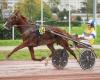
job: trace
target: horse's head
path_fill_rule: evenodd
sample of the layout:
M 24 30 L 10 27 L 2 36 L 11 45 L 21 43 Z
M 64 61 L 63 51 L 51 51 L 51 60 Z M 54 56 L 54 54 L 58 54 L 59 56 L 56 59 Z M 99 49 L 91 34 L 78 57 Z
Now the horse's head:
M 24 20 L 24 16 L 23 19 L 22 18 L 22 16 L 18 13 L 20 12 L 15 12 L 13 13 L 12 14 L 7 20 L 4 25 L 4 29 L 5 28 L 9 30 L 10 29 L 15 25 L 20 25 L 21 21 L 22 20 Z

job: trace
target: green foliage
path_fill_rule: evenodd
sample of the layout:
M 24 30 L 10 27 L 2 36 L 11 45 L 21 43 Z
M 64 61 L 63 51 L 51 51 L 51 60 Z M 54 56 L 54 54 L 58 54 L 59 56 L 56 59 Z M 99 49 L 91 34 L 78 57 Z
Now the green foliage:
M 81 26 L 81 20 L 82 22 L 81 16 L 77 16 L 75 20 L 72 22 L 72 26 Z
M 59 26 L 64 26 L 68 25 L 68 22 L 63 22 L 53 21 L 49 21 L 44 23 L 46 25 Z
M 96 35 L 97 33 L 96 38 L 96 39 L 95 43 L 98 44 L 100 44 L 100 25 L 98 26 L 96 26 Z
M 11 30 L 7 30 L 3 28 L 3 23 L 1 23 L 0 26 L 0 40 L 11 39 L 12 39 L 12 28 Z M 16 29 L 15 27 L 15 39 L 19 39 L 21 37 L 20 34 Z
M 59 5 L 61 0 L 48 0 L 51 6 L 51 7 L 55 7 L 56 6 L 57 8 L 58 3 Z
M 3 27 L 3 23 L 1 24 L 0 25 L 0 39 L 10 39 L 11 37 L 11 30 L 9 31 L 4 29 Z
M 100 13 L 100 3 L 97 3 L 97 13 Z
M 0 40 L 0 46 L 15 46 L 20 44 L 21 42 L 22 44 L 22 40 Z
M 52 13 L 49 6 L 44 3 L 44 6 L 43 15 L 44 13 L 43 17 L 44 15 L 44 20 L 47 21 L 50 19 L 51 19 Z
M 41 0 L 26 0 L 22 3 L 20 3 L 20 2 L 16 4 L 16 5 L 19 9 L 22 14 L 28 17 L 30 21 L 40 20 L 41 14 L 40 16 L 41 12 Z M 44 14 L 45 19 L 46 18 L 50 18 L 51 16 L 51 11 L 49 7 L 45 2 L 43 6 L 44 8 L 43 12 Z
M 15 52 L 15 54 L 14 54 L 9 58 L 12 60 L 31 60 L 31 58 L 30 54 L 28 50 L 26 50 L 22 51 L 24 50 Z M 40 58 L 49 56 L 51 52 L 48 50 L 47 49 L 43 50 L 39 49 L 41 50 L 35 50 L 35 56 L 37 59 L 41 59 Z M 2 60 L 6 59 L 6 54 L 10 52 L 11 51 L 0 51 L 0 60 Z
M 0 8 L 0 23 L 4 22 L 3 21 L 2 10 Z
M 59 11 L 60 10 L 56 7 L 52 7 L 51 10 L 53 13 L 58 13 Z
M 79 27 L 75 26 L 77 27 L 72 27 L 71 30 L 72 35 L 73 34 L 77 34 L 81 35 L 83 32 L 86 26 L 84 23 L 83 25 L 80 26 L 82 27 Z
M 12 60 L 31 60 L 31 57 L 29 51 L 23 50 L 25 51 L 18 51 L 9 58 Z M 49 56 L 51 52 L 48 50 L 47 49 L 43 50 L 39 49 L 41 50 L 35 50 L 35 57 L 38 59 L 42 58 L 40 57 L 45 57 Z M 5 60 L 6 58 L 6 54 L 10 52 L 11 51 L 0 51 L 0 60 Z M 95 52 L 97 56 L 97 58 L 100 58 L 100 53 L 99 55 L 100 51 L 99 49 L 95 49 Z M 70 54 L 70 58 L 74 58 L 71 56 Z M 76 54 L 78 56 L 81 54 Z
M 68 16 L 68 12 L 65 8 L 64 10 L 59 12 L 58 15 L 58 16 L 60 20 L 64 20 L 65 15 L 68 19 L 69 14 Z
M 60 4 L 60 0 L 48 0 L 48 2 L 51 8 L 52 13 L 56 13 L 56 15 L 59 11 L 58 5 Z
M 87 0 L 87 5 L 88 13 L 93 13 L 93 0 Z
M 84 0 L 87 2 L 82 1 L 84 2 L 81 2 L 83 6 L 83 8 L 82 6 L 80 10 L 83 12 L 81 13 L 93 13 L 93 0 Z
M 61 21 L 63 22 L 55 21 L 50 21 L 43 23 L 46 25 L 59 26 L 68 26 L 69 24 L 69 22 Z M 71 26 L 78 26 L 76 27 L 81 26 L 81 22 L 79 21 L 80 22 L 77 21 L 73 22 L 75 21 L 71 22 Z
M 82 21 L 81 16 L 77 16 L 76 19 L 76 21 L 81 21 L 81 19 Z

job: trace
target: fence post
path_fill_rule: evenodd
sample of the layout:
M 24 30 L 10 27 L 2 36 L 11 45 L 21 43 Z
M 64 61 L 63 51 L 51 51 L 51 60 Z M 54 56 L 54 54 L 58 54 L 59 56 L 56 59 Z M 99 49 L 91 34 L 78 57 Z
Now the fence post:
M 41 0 L 41 26 L 43 26 L 43 0 Z
M 14 33 L 15 35 L 14 27 L 12 27 L 12 40 L 16 39 L 15 38 L 15 36 Z
M 69 33 L 71 33 L 71 13 L 70 2 L 69 5 Z
M 96 4 L 97 0 L 93 0 L 93 17 L 95 21 L 95 30 L 97 35 L 96 23 L 96 18 L 97 6 L 97 2 Z

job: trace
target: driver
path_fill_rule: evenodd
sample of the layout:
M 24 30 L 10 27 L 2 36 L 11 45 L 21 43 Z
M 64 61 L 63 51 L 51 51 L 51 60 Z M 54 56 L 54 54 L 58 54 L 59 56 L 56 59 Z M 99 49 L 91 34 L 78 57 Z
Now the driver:
M 82 34 L 83 35 L 79 35 L 80 40 L 82 38 L 81 42 L 92 45 L 93 43 L 94 45 L 94 42 L 96 35 L 95 29 L 94 24 L 95 26 L 95 21 L 93 20 L 89 20 L 86 28 Z

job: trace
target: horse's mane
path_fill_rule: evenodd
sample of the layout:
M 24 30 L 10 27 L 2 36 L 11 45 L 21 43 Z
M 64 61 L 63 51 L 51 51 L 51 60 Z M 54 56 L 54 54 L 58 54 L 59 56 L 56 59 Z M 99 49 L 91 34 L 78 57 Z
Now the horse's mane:
M 14 14 L 20 16 L 22 19 L 23 20 L 26 22 L 28 22 L 27 18 L 25 16 L 21 15 L 20 11 L 16 10 L 13 12 Z
M 21 15 L 21 17 L 23 20 L 27 22 L 27 18 Z

